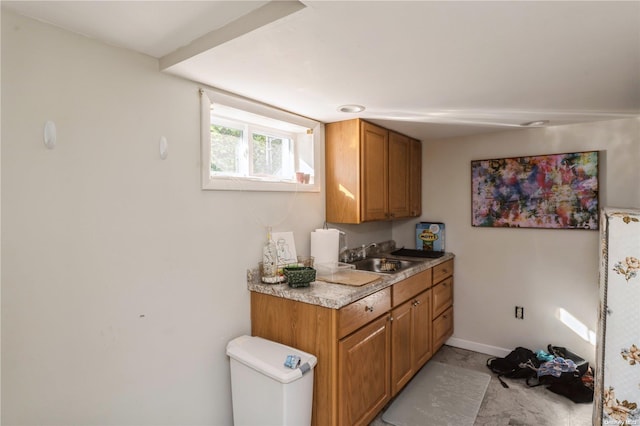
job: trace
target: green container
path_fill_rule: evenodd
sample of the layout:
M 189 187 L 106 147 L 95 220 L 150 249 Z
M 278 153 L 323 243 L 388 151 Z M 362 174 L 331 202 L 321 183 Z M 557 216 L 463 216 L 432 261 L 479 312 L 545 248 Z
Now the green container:
M 311 281 L 315 281 L 316 275 L 316 270 L 311 267 L 285 267 L 283 270 L 285 277 L 286 275 L 289 286 L 294 288 L 303 287 L 308 287 Z

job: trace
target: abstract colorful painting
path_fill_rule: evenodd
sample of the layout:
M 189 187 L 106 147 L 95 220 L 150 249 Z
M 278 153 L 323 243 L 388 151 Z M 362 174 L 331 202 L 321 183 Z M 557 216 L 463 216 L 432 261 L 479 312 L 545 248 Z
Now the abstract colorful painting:
M 472 226 L 481 227 L 505 227 L 578 229 L 597 230 L 599 217 L 598 194 L 598 151 L 484 160 L 475 160 L 471 162 L 472 187 Z

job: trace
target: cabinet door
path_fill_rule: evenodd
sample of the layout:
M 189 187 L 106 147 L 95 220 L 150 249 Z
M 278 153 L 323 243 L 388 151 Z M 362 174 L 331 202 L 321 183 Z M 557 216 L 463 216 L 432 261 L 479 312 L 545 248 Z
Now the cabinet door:
M 413 362 L 415 371 L 419 370 L 433 355 L 432 346 L 432 333 L 431 296 L 431 289 L 420 294 L 413 300 L 412 305 L 413 337 L 412 335 L 413 347 Z
M 367 425 L 390 399 L 390 336 L 389 315 L 383 315 L 339 342 L 338 393 L 340 425 Z
M 437 351 L 444 343 L 453 333 L 453 307 L 450 307 L 441 315 L 433 321 L 433 351 Z
M 362 221 L 384 220 L 388 218 L 388 132 L 386 129 L 379 127 L 367 122 L 362 122 L 361 133 L 361 192 L 362 196 L 361 205 L 361 217 Z
M 388 151 L 389 177 L 388 191 L 389 203 L 389 214 L 391 219 L 410 217 L 410 160 L 411 150 L 410 139 L 406 136 L 393 132 L 389 132 L 389 147 Z
M 422 150 L 421 141 L 417 140 L 411 139 L 410 144 L 409 173 L 409 215 L 412 217 L 419 217 L 421 214 L 422 200 L 421 202 L 422 174 Z
M 334 223 L 360 223 L 360 201 L 361 197 L 360 188 L 360 132 L 361 126 L 359 118 L 345 121 L 325 124 L 325 159 L 326 221 Z
M 392 364 L 391 368 L 392 396 L 395 396 L 408 382 L 412 377 L 414 373 L 412 358 L 412 351 L 413 330 L 412 321 L 412 309 L 413 299 L 392 310 L 391 335 L 392 333 L 391 354 L 391 358 Z
M 413 376 L 432 356 L 432 344 L 431 331 L 432 327 L 431 306 L 431 290 L 427 290 L 412 298 L 392 311 L 392 341 L 391 345 L 392 363 L 391 369 L 392 373 L 392 396 L 396 395 L 409 381 Z

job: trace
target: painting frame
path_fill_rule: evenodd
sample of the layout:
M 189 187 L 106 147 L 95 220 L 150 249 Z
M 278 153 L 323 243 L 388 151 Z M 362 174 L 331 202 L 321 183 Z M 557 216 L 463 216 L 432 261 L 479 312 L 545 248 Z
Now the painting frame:
M 471 227 L 489 227 L 563 229 L 599 230 L 599 150 L 566 153 L 512 157 L 471 161 Z

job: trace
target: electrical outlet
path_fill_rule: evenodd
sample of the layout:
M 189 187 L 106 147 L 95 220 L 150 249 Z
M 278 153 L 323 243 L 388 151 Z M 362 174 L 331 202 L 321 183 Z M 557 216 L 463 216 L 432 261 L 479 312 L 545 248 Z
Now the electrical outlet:
M 515 318 L 518 319 L 524 319 L 524 307 L 518 306 L 516 306 L 515 309 Z

